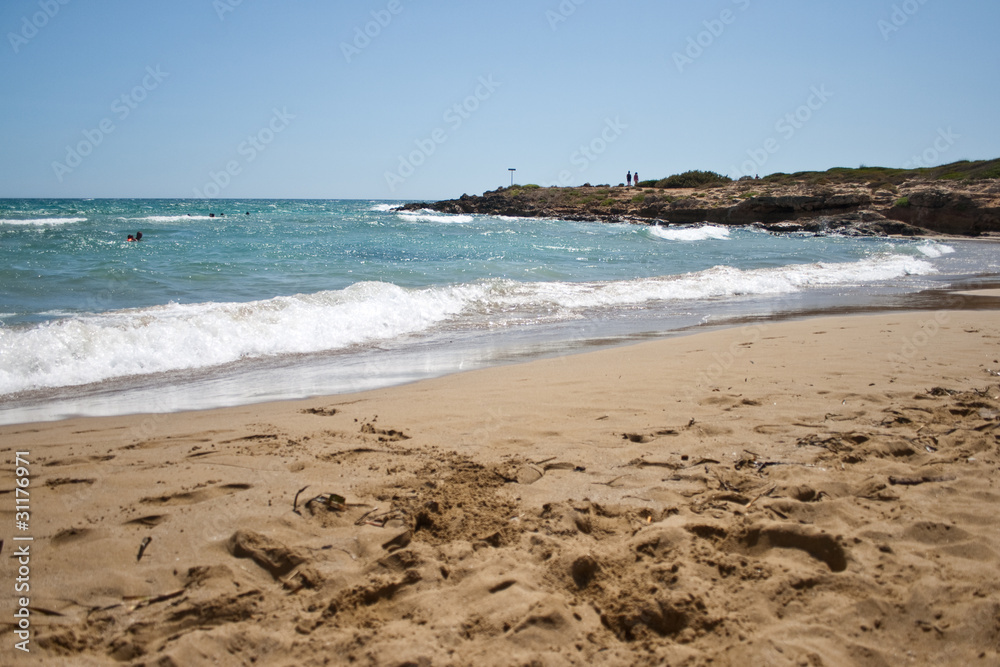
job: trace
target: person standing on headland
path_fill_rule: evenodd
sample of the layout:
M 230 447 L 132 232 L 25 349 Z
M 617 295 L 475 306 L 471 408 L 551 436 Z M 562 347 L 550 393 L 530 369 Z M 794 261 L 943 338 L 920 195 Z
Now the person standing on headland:
M 627 175 L 627 186 L 631 188 L 632 182 L 632 175 L 630 170 Z
M 639 187 L 639 179 L 637 171 L 633 177 L 635 187 Z

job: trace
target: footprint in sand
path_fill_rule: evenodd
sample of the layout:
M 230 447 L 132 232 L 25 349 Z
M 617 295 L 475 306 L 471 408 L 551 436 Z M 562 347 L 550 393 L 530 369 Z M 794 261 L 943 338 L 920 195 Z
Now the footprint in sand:
M 64 459 L 58 459 L 46 462 L 42 464 L 45 467 L 79 465 L 90 463 L 96 463 L 108 461 L 116 457 L 112 454 L 106 455 L 97 455 L 76 457 Z
M 147 504 L 164 506 L 175 505 L 185 505 L 198 503 L 222 496 L 229 495 L 252 488 L 249 484 L 236 483 L 206 488 L 188 492 L 183 492 L 153 497 L 142 498 L 140 502 Z
M 411 438 L 403 432 L 392 429 L 384 429 L 376 428 L 372 423 L 366 423 L 361 426 L 360 431 L 362 434 L 378 436 L 378 441 L 383 442 L 407 440 Z
M 941 553 L 966 559 L 981 561 L 994 561 L 998 559 L 998 554 L 968 532 L 957 526 L 929 521 L 921 521 L 913 524 L 906 529 L 902 536 L 904 540 L 917 542 Z
M 80 540 L 85 538 L 93 532 L 91 529 L 83 528 L 70 528 L 60 530 L 51 538 L 50 543 L 53 546 L 60 546 Z
M 96 480 L 89 478 L 53 478 L 45 481 L 45 486 L 51 488 L 69 485 L 79 485 L 77 484 L 89 485 L 93 484 Z
M 320 416 L 335 416 L 339 411 L 335 408 L 320 408 L 309 408 L 301 410 L 300 409 L 300 413 L 305 414 L 310 414 Z
M 127 521 L 124 525 L 139 525 L 147 527 L 155 527 L 167 519 L 169 515 L 158 515 L 154 514 L 141 517 Z
M 702 539 L 716 543 L 718 548 L 752 555 L 765 553 L 773 549 L 789 549 L 803 551 L 811 557 L 826 564 L 832 572 L 841 572 L 847 569 L 848 553 L 834 536 L 804 526 L 789 524 L 767 524 L 751 527 L 733 534 L 726 527 L 716 524 L 694 524 L 683 527 L 690 533 Z
M 772 548 L 795 549 L 803 551 L 815 559 L 824 562 L 832 572 L 843 572 L 847 567 L 848 555 L 835 537 L 826 533 L 817 533 L 800 526 L 780 525 L 749 529 L 741 540 L 751 553 L 757 550 L 767 550 Z
M 661 429 L 651 433 L 623 433 L 622 438 L 634 443 L 647 443 L 664 436 L 675 436 L 680 434 L 676 429 Z
M 904 533 L 903 538 L 930 545 L 951 544 L 967 540 L 971 537 L 969 533 L 958 527 L 929 521 L 923 521 L 912 524 Z

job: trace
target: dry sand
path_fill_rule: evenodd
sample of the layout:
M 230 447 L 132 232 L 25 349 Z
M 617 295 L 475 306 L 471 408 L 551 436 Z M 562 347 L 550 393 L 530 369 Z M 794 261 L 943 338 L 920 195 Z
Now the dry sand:
M 2 664 L 271 665 L 1000 665 L 1000 491 L 997 487 L 1000 312 L 941 311 L 768 323 L 469 373 L 363 394 L 181 414 L 104 418 L 2 427 L 0 610 Z M 30 547 L 31 653 L 17 652 L 11 619 L 15 606 L 14 452 L 30 452 Z

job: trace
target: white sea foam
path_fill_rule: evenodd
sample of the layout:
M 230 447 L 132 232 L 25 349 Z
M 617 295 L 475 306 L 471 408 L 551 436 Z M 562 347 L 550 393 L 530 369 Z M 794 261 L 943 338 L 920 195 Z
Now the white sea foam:
M 449 224 L 460 224 L 471 223 L 475 219 L 472 215 L 452 214 L 445 214 L 426 209 L 414 212 L 410 211 L 401 211 L 397 213 L 400 218 L 409 222 L 431 222 Z
M 501 279 L 458 285 L 411 289 L 380 282 L 360 282 L 345 289 L 242 303 L 176 304 L 97 315 L 74 316 L 28 328 L 0 328 L 0 394 L 43 388 L 78 385 L 131 376 L 216 366 L 247 359 L 332 351 L 396 340 L 444 326 L 468 330 L 488 326 L 583 318 L 595 310 L 644 308 L 660 301 L 687 301 L 743 295 L 785 294 L 819 286 L 871 284 L 904 276 L 934 273 L 933 265 L 920 257 L 892 254 L 846 263 L 820 263 L 748 270 L 722 266 L 684 275 L 605 282 L 522 282 Z
M 729 228 L 716 225 L 699 225 L 695 226 L 654 226 L 649 228 L 651 235 L 663 239 L 673 241 L 727 240 L 731 237 Z
M 391 212 L 400 205 L 398 204 L 386 204 L 375 204 L 369 208 L 370 211 L 385 212 Z
M 901 255 L 889 255 L 848 263 L 820 263 L 763 269 L 741 270 L 726 266 L 718 266 L 705 271 L 675 276 L 608 282 L 586 282 L 582 283 L 552 282 L 508 285 L 508 291 L 493 305 L 498 309 L 514 307 L 532 308 L 540 312 L 559 312 L 565 315 L 600 308 L 636 307 L 656 301 L 722 298 L 743 295 L 770 295 L 791 293 L 812 287 L 839 285 L 869 284 L 909 275 L 926 275 L 935 271 L 928 261 Z
M 10 225 L 33 226 L 51 226 L 76 223 L 87 221 L 87 218 L 75 217 L 55 217 L 53 218 L 21 219 L 0 219 L 0 224 Z
M 158 215 L 135 218 L 130 218 L 127 220 L 157 222 L 172 222 L 215 219 L 226 216 L 220 216 L 212 217 L 208 215 L 191 215 L 183 214 L 181 215 Z
M 248 358 L 325 351 L 391 339 L 422 330 L 460 311 L 469 298 L 462 293 L 474 288 L 408 290 L 386 283 L 362 282 L 340 291 L 285 297 L 246 303 L 177 304 L 64 319 L 25 330 L 0 329 L 0 394 L 36 388 L 79 385 L 119 377 L 215 366 Z
M 916 249 L 925 256 L 931 258 L 938 258 L 944 255 L 954 253 L 955 249 L 951 246 L 930 241 L 927 241 L 916 246 Z

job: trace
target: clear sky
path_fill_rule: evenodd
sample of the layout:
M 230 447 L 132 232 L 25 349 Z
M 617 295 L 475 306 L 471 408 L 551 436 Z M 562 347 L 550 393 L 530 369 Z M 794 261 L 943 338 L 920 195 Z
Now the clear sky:
M 695 168 L 734 176 L 865 165 L 898 167 L 1000 157 L 1000 3 L 995 0 L 527 0 L 440 2 L 425 0 L 4 0 L 0 6 L 0 197 L 155 197 L 440 199 L 481 192 L 514 182 L 544 184 L 621 183 L 630 169 L 646 180 Z

